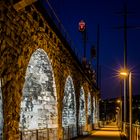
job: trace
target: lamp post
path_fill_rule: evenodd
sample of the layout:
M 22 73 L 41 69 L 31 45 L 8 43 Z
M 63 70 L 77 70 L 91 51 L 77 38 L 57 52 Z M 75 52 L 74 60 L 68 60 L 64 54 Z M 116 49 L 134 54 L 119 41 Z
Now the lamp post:
M 125 71 L 121 71 L 123 72 L 119 72 L 121 73 L 119 74 L 125 78 L 129 77 L 128 78 L 129 82 L 129 140 L 132 140 L 132 74 L 130 71 L 129 73 Z
M 118 127 L 120 124 L 120 108 L 118 107 L 116 107 L 116 120 Z
M 118 98 L 117 103 L 119 103 L 120 107 L 120 111 L 119 115 L 120 119 L 120 127 L 122 132 L 122 99 L 119 100 Z
M 83 45 L 84 49 L 83 61 L 86 61 L 86 43 L 87 39 L 86 34 L 86 24 L 82 19 L 79 23 L 79 30 L 82 34 L 83 38 L 83 43 L 84 47 Z
M 129 123 L 130 126 L 129 126 L 130 140 L 132 140 L 132 75 L 130 71 L 129 76 L 129 121 L 130 125 Z

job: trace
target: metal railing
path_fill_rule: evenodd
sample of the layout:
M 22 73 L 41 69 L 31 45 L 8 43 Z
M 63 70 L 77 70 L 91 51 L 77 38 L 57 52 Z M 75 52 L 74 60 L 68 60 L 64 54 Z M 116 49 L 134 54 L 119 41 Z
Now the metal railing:
M 73 138 L 77 137 L 77 127 L 72 125 L 73 126 L 69 126 L 63 127 L 63 140 L 69 140 Z
M 79 54 L 79 52 L 76 47 L 76 46 L 72 40 L 69 34 L 65 28 L 61 21 L 55 12 L 48 0 L 38 0 L 43 6 L 45 9 L 48 15 L 50 16 L 58 30 L 60 31 L 62 35 L 70 46 L 73 52 L 74 54 L 75 52 L 75 54 L 80 62 L 81 62 L 82 55 L 81 57 L 82 54 Z
M 132 124 L 132 133 L 131 131 L 132 135 L 132 140 L 140 140 L 140 125 L 134 124 Z M 129 123 L 123 123 L 123 128 L 125 128 L 125 131 L 124 129 L 122 130 L 125 134 L 128 139 L 129 139 L 130 136 L 129 133 L 130 135 L 129 130 L 129 126 L 130 128 Z
M 70 52 L 72 53 L 75 58 L 75 59 L 80 67 L 79 67 L 82 72 L 88 81 L 89 83 L 93 85 L 93 82 L 94 82 L 95 84 L 96 80 L 92 81 L 91 83 L 91 77 L 90 73 L 89 75 L 84 72 L 86 71 L 83 71 L 82 60 L 83 56 L 82 58 L 82 52 L 80 52 L 70 37 L 69 33 L 67 31 L 63 25 L 61 21 L 58 17 L 51 5 L 48 0 L 38 0 L 39 4 L 41 7 L 41 9 L 46 9 L 42 12 L 45 14 L 49 16 L 53 22 L 55 26 L 60 33 L 63 38 L 68 45 L 66 46 L 68 47 Z M 88 63 L 88 62 L 87 60 L 87 65 L 85 65 L 90 67 L 90 71 L 91 70 L 95 72 L 94 68 Z M 94 89 L 96 89 L 95 85 L 94 84 Z M 95 77 L 95 74 L 93 79 L 95 79 L 96 75 Z
M 19 132 L 21 133 L 13 136 L 14 138 L 14 140 L 58 140 L 58 128 L 46 128 L 44 129 L 28 130 L 23 130 Z M 85 126 L 83 125 L 78 126 L 78 134 L 77 136 L 77 127 L 73 125 L 69 126 L 63 127 L 63 140 L 69 140 L 73 138 L 77 138 L 76 137 L 79 135 L 83 135 L 84 129 L 85 131 Z M 0 140 L 2 140 L 2 137 L 0 137 Z
M 85 125 L 79 125 L 78 128 L 78 135 L 83 135 L 83 133 L 85 130 Z
M 17 139 L 24 140 L 57 140 L 57 128 L 45 128 L 47 129 L 42 129 L 32 130 L 28 130 L 20 131 L 20 138 Z
M 25 131 L 25 130 L 20 132 L 20 138 L 16 138 L 15 136 L 15 140 L 20 140 L 18 139 L 23 140 L 58 140 L 57 134 L 58 130 L 57 128 L 48 128 L 44 129 L 30 130 Z M 76 126 L 66 126 L 68 127 L 63 127 L 63 140 L 69 140 L 76 137 L 77 135 L 77 130 Z M 81 129 L 83 130 L 82 127 Z

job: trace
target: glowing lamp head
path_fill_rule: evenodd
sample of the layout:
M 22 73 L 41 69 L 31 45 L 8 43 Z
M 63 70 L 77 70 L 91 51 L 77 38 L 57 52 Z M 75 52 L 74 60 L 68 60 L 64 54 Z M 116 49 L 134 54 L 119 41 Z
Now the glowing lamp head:
M 79 23 L 79 30 L 80 32 L 84 32 L 86 28 L 86 25 L 84 21 L 82 19 Z
M 117 102 L 118 103 L 120 103 L 122 101 L 118 99 Z
M 120 75 L 125 76 L 127 76 L 129 74 L 125 72 L 121 72 Z
M 120 72 L 120 76 L 124 78 L 126 78 L 128 75 L 128 71 L 126 70 L 121 70 Z

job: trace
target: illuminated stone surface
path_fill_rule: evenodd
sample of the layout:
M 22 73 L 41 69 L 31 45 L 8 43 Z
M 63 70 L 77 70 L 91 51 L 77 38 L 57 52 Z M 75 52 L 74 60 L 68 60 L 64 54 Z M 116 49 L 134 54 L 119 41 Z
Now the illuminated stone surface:
M 86 117 L 85 106 L 85 95 L 83 87 L 80 89 L 80 97 L 79 102 L 80 100 L 79 111 L 79 123 L 80 125 L 84 125 L 86 121 Z
M 62 120 L 62 123 L 63 127 L 72 125 L 76 125 L 76 105 L 75 96 L 75 92 L 73 82 L 71 77 L 69 76 L 66 81 L 64 93 L 63 104 Z
M 92 118 L 91 113 L 91 96 L 89 92 L 88 95 L 88 122 L 91 122 Z
M 96 112 L 95 107 L 95 97 L 93 97 L 93 123 L 95 123 L 95 110 Z
M 38 49 L 38 50 L 34 52 L 30 60 L 26 73 L 25 82 L 23 90 L 23 97 L 21 105 L 20 127 L 24 129 L 32 129 L 47 128 L 45 127 L 52 128 L 57 127 L 57 114 L 56 99 L 56 95 L 54 79 L 51 64 L 46 53 L 41 49 Z
M 90 92 L 93 97 L 92 87 L 89 83 L 86 76 L 82 72 L 78 71 L 81 66 L 69 49 L 70 46 L 65 42 L 64 38 L 62 38 L 61 33 L 53 28 L 53 21 L 47 21 L 47 19 L 41 12 L 37 7 L 41 7 L 38 4 L 38 0 L 36 4 L 25 8 L 18 12 L 13 9 L 13 4 L 7 2 L 9 1 L 1 0 L 4 2 L 0 3 L 0 11 L 1 15 L 0 24 L 0 31 L 1 52 L 1 56 L 0 75 L 4 82 L 2 83 L 3 103 L 3 108 L 4 126 L 3 133 L 6 140 L 13 140 L 17 139 L 13 136 L 19 136 L 19 127 L 23 128 L 27 127 L 28 129 L 48 127 L 46 124 L 56 127 L 58 124 L 58 139 L 62 139 L 64 132 L 62 126 L 63 97 L 65 86 L 65 80 L 71 72 L 73 79 L 73 81 L 76 93 L 76 100 L 78 105 L 79 103 L 79 90 L 81 82 L 86 83 L 83 86 L 86 93 Z M 39 61 L 34 60 L 34 68 L 30 67 L 29 59 L 33 59 L 31 56 L 38 48 L 42 48 L 47 54 L 51 62 L 53 69 L 52 76 L 50 76 L 44 72 L 44 66 L 41 67 L 38 73 L 36 62 L 38 66 L 42 63 L 46 64 L 47 62 L 39 58 Z M 51 107 L 46 105 L 48 102 L 48 105 L 52 101 L 52 105 L 54 108 L 54 114 L 57 114 L 56 105 L 56 100 L 52 96 L 56 97 L 55 92 L 55 87 L 50 80 L 45 80 L 53 77 L 53 72 L 54 74 L 57 91 L 58 109 L 58 116 L 55 117 L 52 117 L 43 123 L 42 122 L 44 120 L 46 113 L 43 114 L 41 110 L 47 111 L 51 112 Z M 53 90 L 52 94 L 49 101 L 47 101 L 47 97 L 51 92 L 42 88 L 45 82 L 52 86 L 48 87 Z M 74 121 L 79 117 L 78 110 Z M 88 114 L 86 111 L 86 120 Z M 36 116 L 36 119 L 30 118 Z M 88 98 L 86 95 L 86 102 Z M 48 110 L 45 108 L 50 107 Z M 43 71 L 40 75 L 40 71 Z M 35 124 L 31 124 L 32 121 Z M 28 124 L 27 120 L 30 121 Z M 40 78 L 42 80 L 37 80 Z M 36 122 L 41 122 L 40 124 Z M 79 108 L 79 105 L 76 107 Z M 25 116 L 23 115 L 25 112 Z
M 1 135 L 3 127 L 3 115 L 2 102 L 2 96 L 1 83 L 1 79 L 0 82 L 0 135 Z

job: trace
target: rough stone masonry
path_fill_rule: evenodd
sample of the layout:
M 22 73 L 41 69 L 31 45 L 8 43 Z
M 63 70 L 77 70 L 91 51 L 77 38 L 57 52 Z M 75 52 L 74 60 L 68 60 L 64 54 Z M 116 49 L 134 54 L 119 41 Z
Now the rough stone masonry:
M 29 71 L 29 63 L 33 55 L 37 50 L 41 49 L 47 54 L 49 62 L 51 65 L 53 73 L 53 76 L 49 76 L 49 79 L 53 78 L 53 80 L 46 80 L 46 82 L 55 82 L 56 97 L 57 97 L 56 103 L 56 107 L 58 111 L 57 117 L 58 137 L 59 140 L 63 139 L 62 119 L 64 90 L 65 90 L 66 79 L 70 76 L 72 79 L 75 91 L 76 107 L 76 126 L 78 126 L 79 106 L 79 99 L 81 87 L 83 87 L 85 95 L 86 129 L 88 129 L 88 125 L 92 125 L 93 122 L 88 123 L 88 93 L 92 94 L 91 95 L 91 114 L 93 114 L 93 96 L 98 97 L 98 90 L 95 88 L 93 88 L 94 82 L 89 80 L 86 76 L 83 69 L 76 59 L 71 50 L 69 45 L 55 26 L 52 20 L 46 18 L 38 8 L 38 1 L 30 5 L 23 6 L 24 8 L 17 11 L 14 7 L 14 0 L 12 1 L 8 0 L 4 1 L 1 0 L 0 3 L 0 74 L 1 86 L 0 105 L 3 107 L 0 107 L 2 111 L 0 113 L 3 118 L 3 126 L 2 133 L 3 131 L 3 138 L 6 140 L 14 140 L 19 138 L 19 127 L 21 116 L 21 107 L 22 101 L 25 96 L 23 89 L 27 78 L 27 68 Z M 38 85 L 37 90 L 43 87 L 43 84 L 40 85 L 42 86 Z M 30 89 L 33 85 L 27 85 Z M 36 93 L 36 99 L 39 99 L 38 95 Z M 41 91 L 39 95 L 43 94 Z M 54 90 L 53 88 L 49 91 Z M 46 65 L 46 63 L 43 64 Z M 34 76 L 31 77 L 34 78 Z M 31 84 L 31 78 L 30 81 Z

